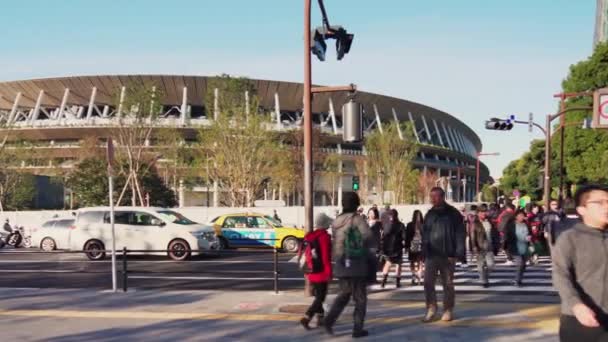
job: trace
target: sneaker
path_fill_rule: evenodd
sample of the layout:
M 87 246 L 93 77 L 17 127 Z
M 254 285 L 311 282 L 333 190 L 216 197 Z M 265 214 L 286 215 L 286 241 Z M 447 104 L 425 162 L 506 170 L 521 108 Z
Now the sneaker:
M 366 330 L 362 330 L 364 329 L 358 331 L 354 331 L 352 334 L 352 337 L 355 338 L 365 337 L 369 335 L 369 332 Z
M 326 324 L 325 320 L 322 325 L 324 329 L 324 330 L 327 334 L 333 336 L 334 334 L 333 329 L 334 328 Z
M 489 288 L 490 284 L 487 282 L 486 282 L 482 284 L 483 288 Z
M 317 327 L 322 327 L 324 323 L 324 318 L 325 320 L 324 314 L 318 314 L 317 317 Z
M 437 311 L 436 307 L 429 307 L 427 310 L 426 314 L 422 321 L 423 323 L 427 323 L 432 322 L 437 319 L 436 318 Z
M 441 318 L 441 321 L 448 322 L 453 320 L 453 314 L 452 310 L 445 310 Z
M 310 321 L 310 318 L 306 317 L 304 317 L 300 320 L 300 324 L 307 330 L 309 330 L 311 329 L 309 325 Z
M 514 265 L 514 262 L 510 260 L 507 260 L 505 263 L 506 266 L 510 266 Z

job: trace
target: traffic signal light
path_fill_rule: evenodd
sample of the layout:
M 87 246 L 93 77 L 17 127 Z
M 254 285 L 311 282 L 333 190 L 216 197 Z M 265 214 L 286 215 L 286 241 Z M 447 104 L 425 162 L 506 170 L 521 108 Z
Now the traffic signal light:
M 360 189 L 359 182 L 359 177 L 357 176 L 353 176 L 352 179 L 352 190 L 354 191 L 358 191 Z
M 318 27 L 311 32 L 312 36 L 311 42 L 311 52 L 318 57 L 319 61 L 325 61 L 326 55 L 327 45 L 325 41 L 327 39 L 336 39 L 336 46 L 337 60 L 342 60 L 345 54 L 349 53 L 354 36 L 354 34 L 350 34 L 341 26 L 330 26 L 329 29 L 322 27 Z
M 487 121 L 486 121 L 485 125 L 486 129 L 493 130 L 510 130 L 513 128 L 513 124 L 510 119 L 508 120 L 504 120 L 496 118 L 493 118 Z

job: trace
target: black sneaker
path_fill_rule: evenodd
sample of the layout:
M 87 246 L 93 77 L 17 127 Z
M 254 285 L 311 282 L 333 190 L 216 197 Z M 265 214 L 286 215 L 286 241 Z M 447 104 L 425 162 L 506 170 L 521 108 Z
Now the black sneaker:
M 353 332 L 352 337 L 355 338 L 365 337 L 369 335 L 369 332 L 366 330 L 359 330 L 361 331 L 357 331 Z
M 334 334 L 333 329 L 334 328 L 326 324 L 326 322 L 322 322 L 324 323 L 322 325 L 324 329 L 327 334 L 333 336 Z
M 485 288 L 487 288 L 491 285 L 488 283 L 483 283 L 483 285 L 481 285 Z
M 300 320 L 300 324 L 307 330 L 309 330 L 311 329 L 309 325 L 310 321 L 310 319 L 306 317 L 304 317 Z
M 522 288 L 524 286 L 522 282 L 520 281 L 521 282 L 517 282 L 516 285 L 518 288 Z

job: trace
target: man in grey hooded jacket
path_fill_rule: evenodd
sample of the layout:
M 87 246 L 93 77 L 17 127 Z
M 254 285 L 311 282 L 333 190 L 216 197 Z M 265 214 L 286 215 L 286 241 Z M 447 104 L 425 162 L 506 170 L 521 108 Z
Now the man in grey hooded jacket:
M 359 196 L 353 192 L 344 194 L 342 202 L 343 212 L 335 220 L 332 226 L 332 258 L 335 263 L 333 270 L 334 276 L 339 282 L 339 292 L 324 322 L 326 333 L 333 334 L 333 326 L 352 296 L 355 301 L 353 338 L 368 336 L 368 332 L 363 329 L 367 302 L 367 287 L 369 272 L 376 272 L 370 268 L 370 260 L 375 257 L 372 252 L 372 248 L 377 248 L 375 240 L 366 220 L 356 212 L 360 204 Z M 350 228 L 358 230 L 364 252 L 363 257 L 350 257 L 345 246 Z
M 552 252 L 553 264 L 553 280 L 561 299 L 560 338 L 562 342 L 577 341 L 608 341 L 608 188 L 593 185 L 580 188 L 575 195 L 576 209 L 583 221 L 561 234 Z

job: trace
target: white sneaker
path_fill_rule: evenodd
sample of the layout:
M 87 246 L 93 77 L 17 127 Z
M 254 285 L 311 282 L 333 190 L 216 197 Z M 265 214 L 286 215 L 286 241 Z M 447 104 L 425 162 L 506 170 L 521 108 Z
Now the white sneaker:
M 514 265 L 514 262 L 510 260 L 507 260 L 505 263 L 505 265 L 510 266 Z

